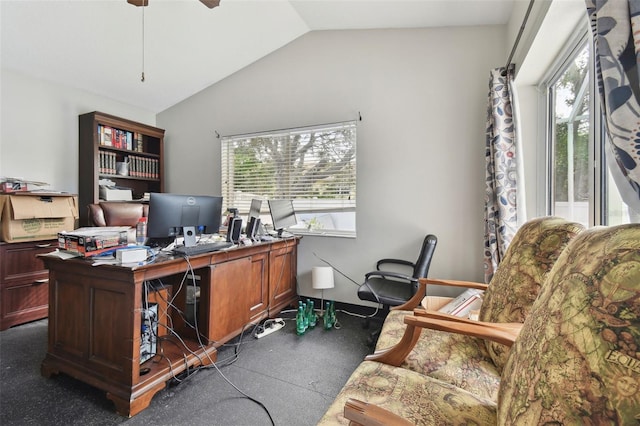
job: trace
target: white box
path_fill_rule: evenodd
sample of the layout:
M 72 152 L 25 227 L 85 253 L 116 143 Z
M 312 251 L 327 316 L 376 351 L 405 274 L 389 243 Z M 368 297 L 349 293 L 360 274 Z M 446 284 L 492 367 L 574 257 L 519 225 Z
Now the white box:
M 108 201 L 132 201 L 132 193 L 131 189 L 117 189 L 105 187 L 100 187 L 99 192 L 99 196 L 101 200 Z
M 130 248 L 124 248 L 116 250 L 116 259 L 122 263 L 131 263 L 142 262 L 146 260 L 147 256 L 147 249 L 139 247 L 132 247 Z

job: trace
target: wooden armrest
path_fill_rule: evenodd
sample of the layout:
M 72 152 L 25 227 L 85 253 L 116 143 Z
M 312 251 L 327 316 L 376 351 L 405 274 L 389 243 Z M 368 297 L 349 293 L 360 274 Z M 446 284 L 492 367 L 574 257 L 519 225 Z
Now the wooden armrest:
M 487 284 L 469 281 L 448 280 L 425 278 L 418 279 L 419 287 L 417 291 L 411 299 L 401 305 L 390 308 L 392 310 L 413 310 L 422 305 L 427 309 L 424 305 L 425 300 L 425 296 L 427 293 L 427 285 L 431 284 L 434 285 L 440 285 L 467 288 L 473 288 L 482 290 L 486 290 L 488 286 Z
M 467 335 L 484 339 L 491 340 L 510 347 L 514 342 L 518 335 L 522 326 L 522 323 L 492 323 L 467 320 L 455 316 L 455 320 L 443 319 L 438 319 L 420 314 L 412 316 L 408 315 L 404 318 L 404 322 L 409 326 L 428 328 L 443 331 Z
M 455 287 L 473 288 L 476 289 L 485 290 L 488 288 L 488 284 L 481 283 L 469 281 L 452 280 L 444 279 L 420 278 L 419 281 L 420 283 L 424 282 L 425 286 L 430 284 L 435 285 L 439 285 Z
M 436 311 L 430 310 L 426 310 L 421 308 L 417 308 L 413 310 L 413 315 L 417 316 L 462 323 L 471 324 L 481 324 L 486 327 L 509 328 L 515 329 L 519 330 L 523 324 L 519 323 L 502 323 L 482 322 L 470 319 Z
M 377 351 L 365 357 L 365 360 L 381 362 L 389 365 L 400 366 L 406 357 L 412 350 L 421 334 L 422 327 L 408 324 L 400 341 L 394 346 Z
M 420 309 L 414 309 L 414 315 L 405 315 L 404 320 L 407 327 L 400 341 L 394 346 L 377 351 L 365 357 L 365 360 L 380 362 L 399 367 L 414 347 L 421 334 L 421 330 L 425 328 L 467 335 L 497 342 L 510 347 L 518 336 L 523 324 L 519 323 L 495 323 L 475 321 L 432 311 L 424 311 Z
M 419 282 L 419 287 L 414 296 L 402 305 L 391 307 L 390 310 L 402 310 L 411 311 L 420 306 L 427 292 L 427 285 L 431 284 L 457 287 L 472 288 L 483 290 L 487 289 L 488 285 L 481 283 L 469 281 L 448 280 L 425 278 L 421 278 L 417 281 Z
M 351 421 L 351 425 L 376 426 L 386 426 L 390 425 L 405 426 L 409 426 L 414 424 L 405 419 L 383 408 L 355 399 L 349 398 L 345 404 L 344 411 L 344 417 Z

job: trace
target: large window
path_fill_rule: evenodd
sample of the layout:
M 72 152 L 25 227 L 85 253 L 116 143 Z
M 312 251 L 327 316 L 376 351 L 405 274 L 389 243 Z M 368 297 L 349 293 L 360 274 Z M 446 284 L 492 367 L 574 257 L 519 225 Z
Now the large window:
M 600 115 L 599 98 L 593 76 L 594 66 L 592 59 L 592 47 L 585 28 L 583 36 L 571 41 L 559 59 L 546 82 L 542 85 L 548 104 L 547 130 L 548 188 L 547 213 L 573 220 L 588 226 L 597 225 L 614 225 L 633 221 L 626 205 L 622 200 L 607 164 L 606 136 Z
M 589 56 L 589 46 L 583 41 L 567 58 L 556 77 L 552 80 L 548 90 L 551 115 L 550 119 L 551 127 L 549 146 L 550 158 L 551 205 L 553 214 L 589 225 L 592 202 L 590 190 L 590 145 L 589 141 L 590 127 L 589 105 L 590 93 L 590 77 L 588 64 Z
M 356 184 L 356 122 L 342 123 L 228 137 L 222 137 L 222 189 L 226 208 L 236 207 L 241 214 L 248 212 L 252 198 L 264 199 L 262 207 L 263 222 L 270 223 L 266 199 L 292 199 L 298 224 L 288 230 L 292 232 L 337 236 L 355 236 Z

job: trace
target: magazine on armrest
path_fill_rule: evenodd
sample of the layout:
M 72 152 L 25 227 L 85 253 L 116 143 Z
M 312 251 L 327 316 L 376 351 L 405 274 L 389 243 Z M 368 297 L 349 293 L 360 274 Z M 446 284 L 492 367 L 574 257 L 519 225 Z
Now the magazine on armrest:
M 482 303 L 482 299 L 484 291 L 477 289 L 468 289 L 453 300 L 438 310 L 440 312 L 460 317 L 468 318 L 470 311 L 479 309 Z

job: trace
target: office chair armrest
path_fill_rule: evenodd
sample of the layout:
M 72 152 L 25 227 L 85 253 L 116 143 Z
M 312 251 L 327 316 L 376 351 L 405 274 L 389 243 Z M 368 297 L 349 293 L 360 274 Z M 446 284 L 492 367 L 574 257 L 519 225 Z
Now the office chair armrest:
M 422 301 L 425 297 L 426 291 L 426 284 L 422 280 L 418 280 L 418 288 L 415 294 L 408 300 L 403 304 L 391 307 L 390 306 L 390 310 L 399 310 L 412 311 L 420 306 Z
M 376 266 L 377 270 L 380 270 L 380 266 L 384 264 L 395 264 L 399 265 L 406 266 L 413 268 L 415 267 L 415 263 L 409 261 L 398 259 L 386 258 L 388 259 L 382 259 L 377 262 Z
M 381 362 L 395 366 L 400 366 L 414 347 L 421 333 L 422 328 L 426 328 L 471 336 L 494 341 L 510 347 L 519 334 L 522 324 L 518 323 L 494 323 L 473 321 L 455 317 L 455 320 L 445 320 L 425 317 L 420 310 L 416 309 L 413 315 L 406 315 L 403 320 L 407 326 L 401 339 L 395 346 L 380 350 L 365 357 L 365 360 Z
M 414 424 L 401 417 L 381 407 L 375 405 L 351 398 L 349 398 L 345 404 L 344 411 L 344 417 L 357 425 L 368 426 L 382 426 L 386 425 L 409 426 Z
M 365 274 L 365 281 L 369 279 L 372 275 L 373 277 L 377 276 L 385 278 L 390 278 L 388 277 L 404 280 L 409 282 L 418 284 L 418 279 L 411 277 L 401 273 L 389 271 L 372 271 Z
M 488 284 L 470 281 L 466 281 L 443 279 L 421 278 L 418 280 L 425 283 L 425 285 L 439 285 L 455 287 L 470 288 L 485 290 L 488 288 Z

